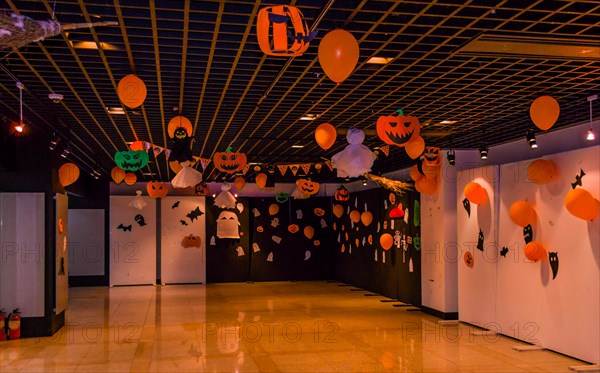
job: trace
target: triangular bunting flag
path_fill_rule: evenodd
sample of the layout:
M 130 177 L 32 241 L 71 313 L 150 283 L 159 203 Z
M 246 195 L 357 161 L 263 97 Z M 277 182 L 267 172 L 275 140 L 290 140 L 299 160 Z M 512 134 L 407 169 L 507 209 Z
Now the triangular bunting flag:
M 244 175 L 246 175 L 246 174 L 250 168 L 252 166 L 249 164 L 250 163 L 246 164 L 242 172 L 243 172 Z
M 333 171 L 333 166 L 330 160 L 326 160 L 325 162 L 327 166 L 330 170 L 331 171 Z
M 277 165 L 278 169 L 283 177 L 288 168 L 288 165 Z
M 380 150 L 387 156 L 389 156 L 390 147 L 391 146 L 388 145 L 380 147 Z
M 198 156 L 193 156 L 194 161 L 189 165 L 192 166 L 192 167 L 196 165 L 201 158 Z
M 171 153 L 171 150 L 167 149 L 164 149 L 165 154 L 167 158 L 169 158 Z
M 300 167 L 299 164 L 295 164 L 293 165 L 289 165 L 289 168 L 292 172 L 294 176 L 296 176 L 298 171 Z
M 310 171 L 311 165 L 310 163 L 306 164 L 302 164 L 301 167 L 306 175 L 308 175 L 309 171 Z
M 152 150 L 154 154 L 156 157 L 162 153 L 165 149 L 165 148 L 159 146 L 153 145 L 152 146 Z
M 209 159 L 204 158 L 200 158 L 200 163 L 204 171 L 209 164 L 210 164 L 211 160 Z
M 146 151 L 147 151 L 154 145 L 148 142 L 144 141 L 143 141 L 143 146 Z

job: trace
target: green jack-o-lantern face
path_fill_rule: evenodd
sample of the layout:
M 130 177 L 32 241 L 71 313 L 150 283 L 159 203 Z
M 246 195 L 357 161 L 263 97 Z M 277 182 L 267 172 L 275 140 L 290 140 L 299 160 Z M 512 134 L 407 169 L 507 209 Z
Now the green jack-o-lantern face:
M 174 132 L 174 137 L 177 139 L 184 139 L 188 137 L 188 133 L 186 129 L 183 127 L 178 127 Z
M 276 193 L 275 198 L 278 203 L 283 203 L 287 202 L 289 198 L 289 194 L 284 192 L 278 192 L 280 193 Z
M 144 167 L 148 164 L 149 158 L 148 153 L 142 150 L 140 151 L 122 151 L 116 153 L 114 159 L 117 166 L 125 171 L 136 171 Z

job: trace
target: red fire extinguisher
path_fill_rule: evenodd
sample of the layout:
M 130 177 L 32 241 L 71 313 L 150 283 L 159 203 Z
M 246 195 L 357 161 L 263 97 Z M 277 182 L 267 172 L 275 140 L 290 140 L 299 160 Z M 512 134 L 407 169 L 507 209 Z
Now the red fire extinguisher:
M 1 309 L 0 312 L 0 341 L 5 341 L 8 339 L 7 338 L 5 330 L 5 324 L 6 314 L 4 309 Z
M 8 317 L 8 336 L 10 340 L 15 340 L 20 338 L 21 326 L 21 319 L 19 310 L 17 307 Z

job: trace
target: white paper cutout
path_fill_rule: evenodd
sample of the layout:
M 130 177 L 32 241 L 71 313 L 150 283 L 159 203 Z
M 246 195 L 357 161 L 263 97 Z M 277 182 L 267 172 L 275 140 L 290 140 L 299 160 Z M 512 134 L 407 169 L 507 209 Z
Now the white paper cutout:
M 349 254 L 352 254 L 352 247 L 349 243 Z
M 382 263 L 385 263 L 386 261 L 386 254 L 384 250 L 382 253 Z
M 404 219 L 405 223 L 407 223 L 408 225 L 409 219 L 409 209 L 407 208 L 405 208 L 405 212 Z
M 378 260 L 378 252 L 379 251 L 375 250 L 374 255 L 374 261 L 377 262 Z
M 242 213 L 244 209 L 244 205 L 242 203 L 238 203 L 237 202 L 236 207 L 240 213 Z
M 355 228 L 354 227 L 354 222 L 353 221 L 349 222 L 351 223 L 351 229 Z
M 337 242 L 340 243 L 341 243 L 341 233 L 338 233 Z
M 175 175 L 171 181 L 172 188 L 182 188 L 193 187 L 198 184 L 202 181 L 202 174 L 198 171 L 190 166 L 190 161 L 180 162 L 182 169 Z
M 267 261 L 269 262 L 273 262 L 273 252 L 270 252 L 267 257 Z
M 395 222 L 395 221 L 393 218 L 390 222 L 390 229 L 394 230 Z
M 214 235 L 213 235 L 210 240 L 210 245 L 215 246 L 216 244 L 216 240 Z
M 253 211 L 252 209 L 254 217 L 259 217 L 261 215 L 258 209 L 257 208 L 253 208 Z
M 377 224 L 377 233 L 381 232 L 380 231 L 380 226 L 381 228 L 380 223 L 379 221 Z
M 275 218 L 271 220 L 271 226 L 275 228 L 279 225 L 279 218 L 275 217 Z
M 137 190 L 136 193 L 136 197 L 133 198 L 133 199 L 128 205 L 139 210 L 142 210 L 147 204 L 143 199 L 141 190 Z
M 363 237 L 362 242 L 363 248 L 366 244 L 366 239 L 367 238 Z
M 214 201 L 214 205 L 218 207 L 223 209 L 227 208 L 228 209 L 232 209 L 236 208 L 236 199 L 230 191 L 231 187 L 229 184 L 223 184 L 221 187 L 221 191 L 216 197 Z
M 278 244 L 280 244 L 280 243 L 282 240 L 282 238 L 278 236 L 272 236 L 272 240 Z
M 395 233 L 393 237 L 393 244 L 397 247 L 395 248 L 400 248 L 401 246 L 401 238 L 400 231 L 395 231 Z
M 384 200 L 384 209 L 388 210 L 386 209 L 388 209 L 388 205 L 387 200 Z
M 322 228 L 326 228 L 327 226 L 327 224 L 324 218 L 322 218 L 320 222 L 320 224 Z
M 406 237 L 408 237 L 404 234 L 403 233 L 401 241 L 403 250 L 406 251 L 408 251 L 408 245 Z
M 349 144 L 341 151 L 331 157 L 331 162 L 334 168 L 337 168 L 337 177 L 358 177 L 371 170 L 372 165 L 377 156 L 366 146 L 361 143 L 364 141 L 365 135 L 362 130 L 355 128 L 350 128 L 347 133 L 346 138 Z
M 298 209 L 296 212 L 297 219 L 301 219 L 303 218 L 303 214 L 302 210 Z
M 238 246 L 236 249 L 238 257 L 239 256 L 244 256 L 245 254 L 244 250 L 243 250 L 242 246 Z
M 311 255 L 311 252 L 310 251 L 306 251 L 305 254 L 305 259 L 304 257 L 305 262 L 306 260 L 310 259 Z
M 253 246 L 253 252 L 255 252 L 255 253 L 260 251 L 260 247 L 259 247 L 258 243 L 253 243 L 252 248 Z
M 355 199 L 355 205 L 354 203 L 356 210 L 358 207 L 358 200 L 356 196 Z
M 228 211 L 222 211 L 219 215 L 217 219 L 217 234 L 216 234 L 218 238 L 229 238 L 238 239 L 240 238 L 239 231 L 239 226 L 240 224 L 237 216 L 234 212 Z
M 347 214 L 351 213 L 350 212 L 350 206 L 348 206 L 347 209 Z
M 410 257 L 409 262 L 409 271 L 411 274 L 414 270 L 413 266 L 413 262 L 412 257 Z

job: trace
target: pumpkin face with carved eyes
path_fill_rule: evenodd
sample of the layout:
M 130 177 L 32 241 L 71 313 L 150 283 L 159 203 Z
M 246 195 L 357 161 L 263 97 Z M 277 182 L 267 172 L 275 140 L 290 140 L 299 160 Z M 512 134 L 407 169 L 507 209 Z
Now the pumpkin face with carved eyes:
M 378 118 L 376 127 L 379 138 L 387 144 L 403 147 L 414 138 L 418 137 L 420 130 L 420 125 L 417 117 L 400 115 L 401 116 L 382 116 Z
M 136 171 L 146 166 L 149 160 L 149 156 L 147 152 L 142 150 L 140 151 L 130 151 L 124 151 L 116 152 L 114 158 L 116 165 L 120 168 L 125 171 Z
M 303 193 L 307 195 L 313 195 L 319 192 L 320 184 L 307 179 L 298 179 L 296 183 L 297 186 L 299 190 Z
M 167 196 L 168 192 L 168 187 L 166 183 L 164 183 L 156 181 L 152 181 L 147 183 L 147 191 L 150 198 L 163 198 Z
M 436 147 L 429 146 L 425 147 L 423 163 L 424 166 L 433 166 L 433 167 L 441 165 L 441 163 L 440 148 Z
M 227 151 L 225 152 L 219 152 L 215 153 L 213 160 L 215 166 L 219 171 L 231 174 L 238 171 L 242 171 L 246 165 L 247 161 L 246 154 L 238 152 Z
M 275 198 L 278 203 L 284 203 L 288 201 L 289 199 L 289 194 L 285 192 L 278 192 L 280 193 L 276 193 Z
M 181 246 L 185 248 L 194 247 L 200 248 L 201 246 L 201 238 L 198 236 L 194 236 L 193 234 L 189 234 L 191 235 L 184 237 L 182 241 Z
M 336 191 L 334 196 L 335 200 L 340 201 L 348 201 L 350 196 L 348 191 L 342 184 Z
M 202 182 L 195 186 L 195 194 L 199 196 L 206 196 L 210 195 L 210 190 L 206 183 Z
M 299 230 L 299 226 L 296 224 L 290 224 L 288 227 L 288 231 L 293 234 L 298 232 Z

